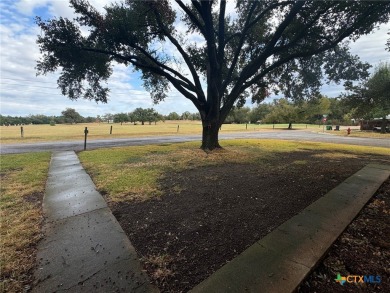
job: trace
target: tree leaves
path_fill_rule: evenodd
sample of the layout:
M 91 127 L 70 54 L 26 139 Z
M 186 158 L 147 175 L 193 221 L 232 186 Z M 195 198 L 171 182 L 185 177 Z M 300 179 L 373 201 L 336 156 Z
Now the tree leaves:
M 355 118 L 379 118 L 384 117 L 390 113 L 390 64 L 386 63 L 380 63 L 375 69 L 375 70 L 371 77 L 359 85 L 354 85 L 350 82 L 345 84 L 345 88 L 350 93 L 343 95 L 345 102 L 355 108 L 355 114 L 361 116 Z

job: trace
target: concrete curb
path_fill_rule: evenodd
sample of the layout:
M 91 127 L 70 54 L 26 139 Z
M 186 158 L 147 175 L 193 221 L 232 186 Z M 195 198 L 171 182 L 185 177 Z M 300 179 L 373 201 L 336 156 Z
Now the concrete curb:
M 147 276 L 142 272 L 136 251 L 111 212 L 102 196 L 97 192 L 94 184 L 81 165 L 76 154 L 72 151 L 53 153 L 50 167 L 45 196 L 43 202 L 43 209 L 45 217 L 44 231 L 45 239 L 39 243 L 37 258 L 39 263 L 35 275 L 37 283 L 31 292 L 57 292 L 61 291 L 80 292 L 159 292 L 156 288 L 151 285 Z
M 390 174 L 390 165 L 369 164 L 298 214 L 281 225 L 272 232 L 251 246 L 242 253 L 194 288 L 190 292 L 271 292 L 293 292 L 316 265 L 334 242 L 360 211 Z

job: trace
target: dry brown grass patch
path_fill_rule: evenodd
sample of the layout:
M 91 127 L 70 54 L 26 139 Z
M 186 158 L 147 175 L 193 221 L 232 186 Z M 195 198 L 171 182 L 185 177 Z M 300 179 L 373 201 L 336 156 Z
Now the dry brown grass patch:
M 40 153 L 36 154 L 5 155 L 1 156 L 1 189 L 0 212 L 1 225 L 0 230 L 0 264 L 1 268 L 0 277 L 0 292 L 21 292 L 29 290 L 32 280 L 32 274 L 36 259 L 36 245 L 42 236 L 41 233 L 42 215 L 41 206 L 48 169 L 50 157 L 50 153 Z

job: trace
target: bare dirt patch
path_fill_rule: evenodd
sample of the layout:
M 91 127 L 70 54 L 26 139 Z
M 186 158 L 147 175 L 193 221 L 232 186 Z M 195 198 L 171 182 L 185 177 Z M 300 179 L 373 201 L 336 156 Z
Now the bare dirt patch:
M 228 163 L 194 168 L 179 172 L 168 173 L 160 180 L 159 185 L 163 195 L 159 198 L 141 202 L 131 202 L 109 203 L 112 210 L 141 257 L 145 268 L 151 278 L 158 286 L 162 292 L 185 292 L 192 288 L 255 242 L 313 202 L 370 162 L 386 159 L 380 156 L 362 156 L 346 153 L 335 157 L 323 151 L 303 150 L 303 151 L 279 154 L 275 157 L 251 163 L 239 164 Z
M 42 192 L 33 192 L 33 193 L 23 196 L 24 201 L 31 203 L 39 207 L 40 206 L 42 201 L 43 201 L 44 193 Z

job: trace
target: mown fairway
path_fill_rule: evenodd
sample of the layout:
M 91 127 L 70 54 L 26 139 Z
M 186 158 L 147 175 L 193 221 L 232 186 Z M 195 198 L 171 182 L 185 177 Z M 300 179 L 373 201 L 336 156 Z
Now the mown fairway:
M 136 125 L 128 123 L 122 125 L 118 124 L 96 123 L 68 125 L 64 124 L 58 124 L 54 126 L 46 125 L 23 125 L 24 136 L 22 139 L 20 126 L 0 126 L 0 143 L 25 143 L 49 141 L 74 140 L 82 140 L 84 137 L 84 129 L 88 126 L 88 139 L 118 138 L 163 135 L 201 134 L 202 128 L 200 121 L 167 121 L 163 122 L 159 121 L 156 125 L 145 123 L 145 125 L 138 124 Z M 280 129 L 286 129 L 288 124 L 264 124 L 260 125 L 252 124 L 224 124 L 221 129 L 221 133 L 226 132 L 253 131 Z M 294 129 L 312 129 L 319 130 L 318 125 L 293 124 Z M 112 125 L 112 133 L 110 136 L 110 129 Z

